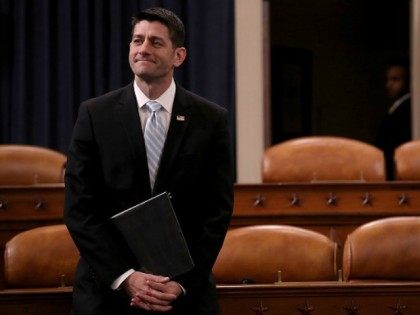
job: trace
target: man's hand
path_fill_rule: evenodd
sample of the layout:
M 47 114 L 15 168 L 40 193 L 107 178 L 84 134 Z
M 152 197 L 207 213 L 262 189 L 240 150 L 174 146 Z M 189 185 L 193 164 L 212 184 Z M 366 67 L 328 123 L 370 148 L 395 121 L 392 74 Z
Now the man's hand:
M 162 312 L 166 312 L 172 309 L 171 303 L 183 292 L 180 287 L 175 281 L 169 281 L 168 277 L 157 276 L 140 272 L 134 272 L 124 281 L 122 285 L 131 298 L 131 306 L 149 311 Z

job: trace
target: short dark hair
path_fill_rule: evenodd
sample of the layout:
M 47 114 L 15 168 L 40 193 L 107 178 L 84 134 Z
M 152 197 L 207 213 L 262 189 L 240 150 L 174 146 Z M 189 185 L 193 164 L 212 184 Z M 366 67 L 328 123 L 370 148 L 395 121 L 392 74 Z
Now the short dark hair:
M 389 67 L 396 66 L 405 68 L 409 69 L 410 67 L 410 63 L 408 58 L 402 57 L 395 57 L 389 60 L 388 59 L 386 66 Z
M 387 61 L 386 68 L 386 70 L 388 70 L 392 67 L 397 67 L 404 68 L 405 70 L 405 76 L 406 82 L 410 83 L 410 74 L 411 70 L 410 67 L 410 63 L 409 58 L 405 57 L 395 57 Z
M 163 8 L 157 7 L 152 7 L 139 12 L 133 15 L 132 20 L 132 30 L 134 30 L 134 26 L 138 23 L 143 20 L 152 21 L 158 21 L 162 23 L 167 27 L 169 31 L 169 35 L 172 43 L 175 47 L 181 47 L 184 45 L 185 37 L 185 31 L 184 24 L 176 14 L 169 10 Z

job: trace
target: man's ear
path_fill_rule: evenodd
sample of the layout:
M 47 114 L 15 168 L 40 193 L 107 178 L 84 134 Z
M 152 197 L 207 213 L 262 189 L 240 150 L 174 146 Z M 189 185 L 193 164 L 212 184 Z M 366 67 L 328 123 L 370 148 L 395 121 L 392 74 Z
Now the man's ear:
M 183 63 L 186 58 L 187 52 L 185 47 L 179 47 L 175 49 L 174 67 L 178 67 Z

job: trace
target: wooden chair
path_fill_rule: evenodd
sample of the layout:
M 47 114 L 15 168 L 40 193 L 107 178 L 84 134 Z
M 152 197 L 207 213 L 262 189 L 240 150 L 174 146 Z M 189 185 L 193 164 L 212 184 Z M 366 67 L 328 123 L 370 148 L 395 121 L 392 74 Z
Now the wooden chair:
M 5 288 L 53 287 L 68 286 L 72 285 L 76 267 L 79 257 L 79 253 L 65 225 L 53 225 L 36 228 L 20 233 L 7 242 L 4 255 L 4 264 Z
M 11 144 L 4 144 L 0 146 L 0 185 L 29 185 L 45 183 L 62 183 L 64 180 L 64 173 L 66 161 L 66 156 L 59 152 L 46 148 L 36 146 Z
M 262 181 L 266 183 L 285 182 L 302 182 L 323 181 L 346 180 L 377 181 L 385 181 L 385 164 L 383 152 L 379 149 L 369 144 L 355 140 L 340 137 L 318 136 L 300 138 L 289 140 L 273 146 L 265 150 L 262 160 Z
M 229 230 L 213 269 L 214 276 L 217 284 L 264 283 L 273 283 L 278 281 L 280 271 L 282 281 L 319 281 L 336 280 L 337 276 L 336 264 L 337 246 L 334 242 L 321 234 L 298 227 L 282 225 L 263 225 L 259 226 L 250 226 Z
M 348 237 L 344 246 L 343 261 L 343 276 L 344 280 L 420 280 L 420 217 L 392 217 L 371 222 L 361 226 L 352 232 Z
M 401 145 L 396 148 L 394 154 L 395 178 L 397 180 L 420 180 L 420 140 L 414 140 L 409 142 L 408 142 Z

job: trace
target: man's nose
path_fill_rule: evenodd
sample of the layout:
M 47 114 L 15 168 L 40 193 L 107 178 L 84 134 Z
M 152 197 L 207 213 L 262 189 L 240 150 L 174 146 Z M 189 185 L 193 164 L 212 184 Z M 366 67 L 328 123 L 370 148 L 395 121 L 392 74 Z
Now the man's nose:
M 150 41 L 146 39 L 146 40 L 143 41 L 141 45 L 139 45 L 138 51 L 141 53 L 148 53 L 150 49 L 149 50 L 150 46 Z

